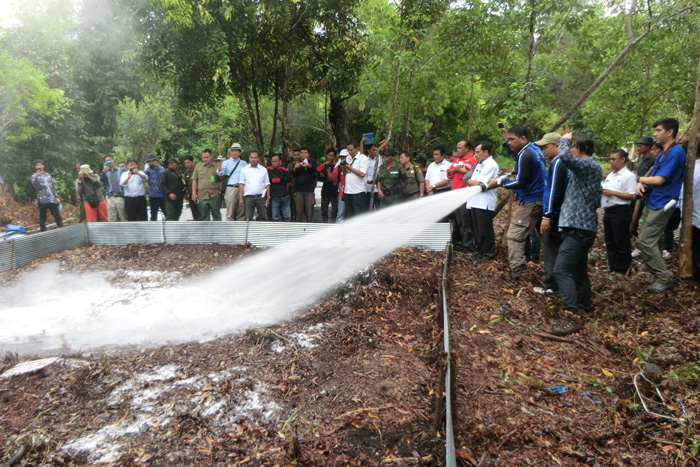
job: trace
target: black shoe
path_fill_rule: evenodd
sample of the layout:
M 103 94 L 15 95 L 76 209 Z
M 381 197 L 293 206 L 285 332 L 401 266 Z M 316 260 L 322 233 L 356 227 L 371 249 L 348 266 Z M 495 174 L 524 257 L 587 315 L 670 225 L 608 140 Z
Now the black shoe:
M 522 279 L 525 279 L 527 275 L 526 273 L 526 269 L 522 269 L 518 270 L 512 271 L 511 275 L 511 279 L 515 281 Z
M 648 291 L 655 293 L 659 293 L 667 291 L 672 289 L 675 288 L 676 284 L 672 281 L 664 283 L 656 281 L 653 285 L 649 287 Z
M 579 331 L 583 328 L 583 321 L 582 317 L 573 313 L 569 311 L 564 311 L 565 315 L 558 325 L 553 328 L 551 334 L 558 336 L 566 336 L 570 334 L 575 333 Z

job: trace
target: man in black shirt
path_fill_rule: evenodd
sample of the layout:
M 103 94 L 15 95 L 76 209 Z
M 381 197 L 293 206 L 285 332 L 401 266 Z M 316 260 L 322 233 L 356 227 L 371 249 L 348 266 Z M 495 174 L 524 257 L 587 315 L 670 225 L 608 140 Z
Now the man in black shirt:
M 336 153 L 335 149 L 331 148 L 327 150 L 325 163 L 318 166 L 317 171 L 319 180 L 323 182 L 321 193 L 321 211 L 323 223 L 329 223 L 329 212 L 328 205 L 331 205 L 330 223 L 334 223 L 336 219 L 338 210 L 338 182 L 333 175 L 333 170 L 336 164 Z
M 296 222 L 314 222 L 315 189 L 317 181 L 316 174 L 317 163 L 311 158 L 307 147 L 302 147 L 300 151 L 300 160 L 296 161 L 291 171 L 293 177 L 296 181 L 295 186 L 294 201 L 296 213 Z
M 178 221 L 181 215 L 184 195 L 185 191 L 185 184 L 182 176 L 178 170 L 178 161 L 174 158 L 168 159 L 168 167 L 160 176 L 160 191 L 164 194 L 167 221 Z

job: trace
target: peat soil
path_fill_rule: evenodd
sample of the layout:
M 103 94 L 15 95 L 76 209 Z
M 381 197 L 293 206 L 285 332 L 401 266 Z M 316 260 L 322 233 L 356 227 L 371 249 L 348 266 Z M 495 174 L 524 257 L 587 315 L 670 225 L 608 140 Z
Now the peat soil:
M 468 255 L 456 253 L 449 271 L 448 305 L 452 314 L 451 333 L 456 363 L 455 431 L 458 457 L 464 465 L 495 466 L 575 466 L 582 465 L 669 466 L 698 465 L 700 436 L 697 426 L 700 416 L 700 338 L 698 281 L 680 281 L 677 289 L 661 295 L 646 291 L 652 280 L 641 259 L 633 259 L 633 266 L 626 276 L 603 271 L 608 267 L 602 229 L 589 256 L 589 273 L 592 285 L 594 310 L 582 332 L 558 339 L 548 334 L 561 317 L 561 299 L 533 293 L 533 286 L 543 286 L 542 263 L 530 265 L 526 280 L 511 281 L 505 250 L 499 251 L 498 262 L 473 262 Z M 670 270 L 677 271 L 677 251 L 666 262 Z
M 124 347 L 80 354 L 68 354 L 34 371 L 0 378 L 0 463 L 9 462 L 16 453 L 24 454 L 16 465 L 346 465 L 433 465 L 442 463 L 444 441 L 432 431 L 432 395 L 442 335 L 436 324 L 434 298 L 444 254 L 401 248 L 289 322 L 208 341 L 143 349 Z M 89 246 L 51 256 L 0 277 L 0 284 L 8 286 L 39 263 L 56 262 L 64 272 L 110 271 L 124 287 L 143 280 L 144 275 L 122 273 L 126 271 L 163 271 L 180 281 L 227 264 L 255 251 L 220 245 L 132 245 L 121 247 Z M 0 375 L 21 362 L 47 357 L 6 355 L 0 363 Z

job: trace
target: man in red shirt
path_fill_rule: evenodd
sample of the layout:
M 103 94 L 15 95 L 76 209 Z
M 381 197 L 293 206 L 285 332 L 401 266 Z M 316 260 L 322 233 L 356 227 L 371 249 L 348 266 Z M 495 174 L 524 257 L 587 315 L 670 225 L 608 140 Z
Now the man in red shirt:
M 470 171 L 477 163 L 476 159 L 473 155 L 473 149 L 470 142 L 466 140 L 460 140 L 457 144 L 457 157 L 455 157 L 447 172 L 447 177 L 452 180 L 451 187 L 452 190 L 461 189 L 467 187 L 467 183 L 463 179 L 464 175 Z M 453 242 L 454 248 L 459 251 L 471 252 L 475 252 L 475 246 L 472 227 L 471 214 L 464 202 L 454 213 L 456 224 L 454 231 Z

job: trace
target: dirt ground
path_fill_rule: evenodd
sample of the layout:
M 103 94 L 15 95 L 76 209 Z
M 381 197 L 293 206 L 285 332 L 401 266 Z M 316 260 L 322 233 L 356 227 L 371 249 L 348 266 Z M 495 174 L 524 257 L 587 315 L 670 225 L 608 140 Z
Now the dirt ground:
M 385 258 L 374 268 L 288 322 L 211 341 L 148 349 L 121 348 L 94 354 L 70 355 L 38 371 L 0 380 L 0 462 L 6 462 L 23 446 L 28 451 L 17 465 L 444 465 L 443 429 L 431 430 L 443 335 L 435 323 L 435 296 L 442 271 L 443 254 L 402 248 Z M 511 282 L 503 250 L 496 262 L 474 262 L 467 254 L 455 253 L 449 271 L 448 306 L 451 312 L 452 342 L 456 366 L 455 431 L 459 463 L 466 466 L 577 465 L 696 465 L 700 439 L 695 423 L 700 413 L 700 360 L 697 282 L 682 282 L 672 294 L 652 295 L 645 291 L 650 277 L 638 259 L 629 278 L 602 272 L 607 265 L 601 237 L 591 252 L 590 269 L 594 292 L 594 313 L 583 332 L 554 341 L 548 333 L 559 315 L 559 299 L 533 294 L 532 287 L 541 283 L 541 263 L 529 268 L 527 281 Z M 62 270 L 155 268 L 145 251 L 158 251 L 159 269 L 181 271 L 183 279 L 224 265 L 254 251 L 218 245 L 177 246 L 152 245 L 120 247 L 86 247 L 42 260 L 60 262 Z M 31 357 L 7 354 L 0 364 L 0 373 Z M 0 276 L 0 283 L 10 284 L 30 266 Z M 676 267 L 675 252 L 668 265 Z M 499 218 L 497 233 L 504 228 Z

